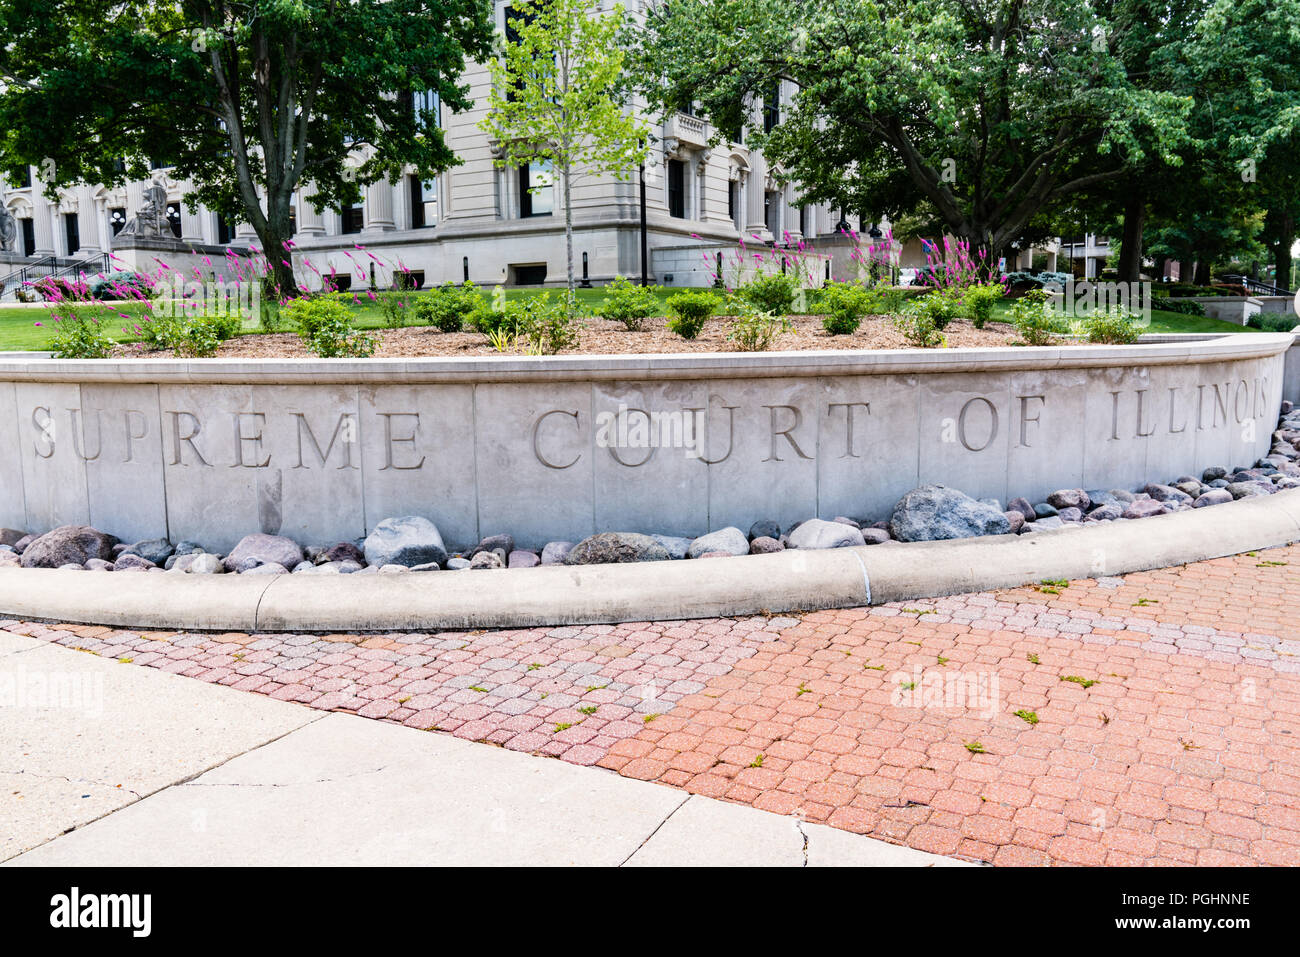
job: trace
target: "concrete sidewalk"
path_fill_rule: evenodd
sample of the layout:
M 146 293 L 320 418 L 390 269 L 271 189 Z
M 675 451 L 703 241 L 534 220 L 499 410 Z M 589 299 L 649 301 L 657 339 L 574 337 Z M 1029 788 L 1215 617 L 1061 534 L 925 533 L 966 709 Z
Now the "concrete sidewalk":
M 0 856 L 17 865 L 766 865 L 945 865 L 959 862 L 832 829 L 588 768 L 343 714 L 326 713 L 12 635 L 0 634 Z

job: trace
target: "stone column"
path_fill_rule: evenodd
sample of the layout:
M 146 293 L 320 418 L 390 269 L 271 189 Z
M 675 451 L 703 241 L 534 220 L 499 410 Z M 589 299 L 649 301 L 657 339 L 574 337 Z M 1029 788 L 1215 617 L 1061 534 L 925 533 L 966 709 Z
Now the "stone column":
M 205 226 L 209 218 L 206 214 L 206 210 L 201 206 L 192 214 L 182 198 L 181 205 L 181 237 L 183 241 L 197 243 L 207 243 L 207 238 Z M 182 187 L 182 196 L 193 190 L 193 184 L 187 181 Z
M 765 220 L 765 188 L 768 166 L 762 153 L 756 149 L 750 151 L 748 162 L 750 169 L 747 181 L 746 211 L 745 224 L 742 234 L 746 242 L 752 242 L 755 234 L 764 242 L 773 238 Z M 754 109 L 751 113 L 751 124 L 762 124 L 761 111 Z
M 38 188 L 32 191 L 34 231 L 36 248 L 33 252 L 34 256 L 41 257 L 55 255 L 54 239 L 55 235 L 53 218 L 55 210 Z
M 393 231 L 396 227 L 394 215 L 393 185 L 385 179 L 367 186 L 365 193 L 365 222 L 363 231 L 368 233 Z
M 314 189 L 309 186 L 299 189 L 296 200 L 297 210 L 297 226 L 299 235 L 310 237 L 317 236 L 324 236 L 326 231 L 325 226 L 323 212 L 316 212 L 308 198 L 309 195 L 314 195 Z
M 100 233 L 98 208 L 91 186 L 82 186 L 77 189 L 78 207 L 78 233 L 81 252 L 88 256 L 100 251 Z

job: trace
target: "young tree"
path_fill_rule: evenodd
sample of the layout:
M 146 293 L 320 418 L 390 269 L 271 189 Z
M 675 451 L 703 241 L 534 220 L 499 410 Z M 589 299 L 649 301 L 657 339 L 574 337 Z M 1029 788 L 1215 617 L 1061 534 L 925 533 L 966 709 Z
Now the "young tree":
M 480 125 L 499 146 L 498 167 L 511 167 L 537 162 L 548 163 L 559 176 L 563 196 L 568 289 L 574 291 L 573 217 L 572 186 L 582 178 L 607 175 L 624 180 L 647 156 L 648 134 L 629 108 L 623 80 L 624 54 L 618 40 L 624 12 L 616 4 L 608 14 L 600 13 L 601 0 L 525 0 L 514 5 L 503 56 L 488 61 L 493 80 L 487 116 Z
M 10 174 L 34 164 L 45 174 L 48 189 L 79 182 L 113 184 L 146 178 L 160 161 L 197 185 L 187 204 L 203 204 L 254 228 L 271 268 L 270 290 L 282 298 L 298 291 L 284 243 L 290 238 L 290 207 L 295 188 L 310 182 L 317 209 L 358 201 L 362 185 L 399 176 L 410 165 L 427 178 L 457 162 L 429 110 L 416 111 L 413 96 L 434 90 L 446 108 L 462 111 L 471 105 L 466 88 L 457 82 L 467 58 L 486 58 L 491 48 L 491 0 L 133 0 L 0 0 L 0 167 Z M 349 153 L 363 157 L 359 169 L 349 166 Z
M 701 101 L 718 129 L 734 128 L 776 77 L 792 80 L 798 90 L 792 109 L 771 134 L 745 132 L 812 200 L 888 212 L 924 204 L 955 235 L 1000 256 L 1040 212 L 1100 183 L 1119 179 L 1149 154 L 1168 157 L 1185 135 L 1181 119 L 1190 105 L 1184 98 L 1130 75 L 1115 48 L 1118 27 L 1098 15 L 1094 0 L 833 0 L 814 5 L 794 0 L 748 0 L 744 3 L 674 0 L 654 7 L 637 57 L 639 85 L 665 105 L 688 95 Z

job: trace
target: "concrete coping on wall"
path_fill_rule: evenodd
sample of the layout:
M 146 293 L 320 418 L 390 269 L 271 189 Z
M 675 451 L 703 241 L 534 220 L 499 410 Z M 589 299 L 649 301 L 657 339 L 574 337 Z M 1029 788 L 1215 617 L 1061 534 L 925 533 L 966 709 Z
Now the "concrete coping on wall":
M 1218 506 L 1133 521 L 1108 522 L 1028 535 L 778 553 L 752 556 L 616 565 L 355 576 L 198 576 L 0 568 L 0 616 L 134 628 L 254 632 L 381 632 L 518 627 L 761 615 L 907 601 L 1056 580 L 1121 575 L 1300 542 L 1300 489 Z
M 1186 365 L 1271 357 L 1287 351 L 1297 339 L 1294 333 L 1262 333 L 1139 343 L 1134 345 L 871 350 L 812 350 L 765 353 L 710 353 L 615 355 L 337 359 L 129 359 L 83 360 L 29 359 L 0 354 L 0 381 L 179 384 L 467 383 L 562 381 L 573 379 L 592 381 L 748 378 L 802 376 L 874 375 L 1087 369 L 1127 365 Z

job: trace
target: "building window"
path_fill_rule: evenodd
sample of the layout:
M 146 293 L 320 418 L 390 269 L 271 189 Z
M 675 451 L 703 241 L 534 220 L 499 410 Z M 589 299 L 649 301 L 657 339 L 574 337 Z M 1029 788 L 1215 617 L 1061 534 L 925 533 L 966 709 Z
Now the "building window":
M 345 207 L 341 210 L 341 233 L 346 234 L 354 234 L 362 232 L 364 224 L 364 208 L 362 204 L 358 204 Z
M 288 212 L 289 214 L 289 231 L 291 237 L 297 234 L 296 204 L 290 204 Z
M 735 222 L 739 205 L 739 191 L 740 185 L 738 181 L 733 180 L 728 181 L 728 214 L 730 219 Z
M 412 228 L 428 228 L 438 225 L 437 179 L 422 182 L 418 176 L 412 175 L 407 178 L 412 212 Z
M 181 209 L 179 202 L 173 202 L 167 204 L 167 221 L 172 233 L 175 238 L 181 238 L 182 234 Z
M 806 204 L 799 206 L 799 230 L 801 235 L 805 238 L 809 237 L 810 228 L 809 230 L 810 209 Z
M 34 228 L 34 221 L 31 217 L 19 221 L 21 225 L 23 249 L 23 254 L 29 257 L 34 255 L 36 247 Z
M 763 112 L 764 132 L 770 134 L 775 127 L 779 125 L 781 117 L 780 104 L 780 79 L 773 81 L 764 97 L 763 106 Z
M 436 129 L 441 128 L 440 98 L 437 92 L 433 90 L 413 94 L 413 106 L 418 126 L 425 129 Z
M 231 243 L 233 236 L 232 224 L 224 217 L 219 214 L 217 216 L 217 244 L 224 245 Z
M 780 194 L 775 192 L 767 192 L 764 198 L 764 222 L 769 232 L 775 237 L 779 237 L 781 233 L 780 222 Z
M 668 203 L 670 215 L 675 218 L 686 218 L 685 205 L 685 162 L 680 160 L 668 160 Z
M 117 235 L 125 225 L 127 220 L 127 213 L 125 208 L 118 207 L 109 209 L 110 223 L 113 235 Z
M 79 227 L 77 214 L 73 213 L 68 213 L 63 215 L 66 245 L 66 252 L 69 256 L 76 252 L 80 247 Z
M 32 185 L 31 166 L 28 166 L 23 167 L 20 181 L 16 184 L 16 188 L 30 188 Z
M 554 211 L 554 181 L 550 164 L 545 162 L 535 162 L 519 167 L 520 213 L 521 218 L 551 215 Z

